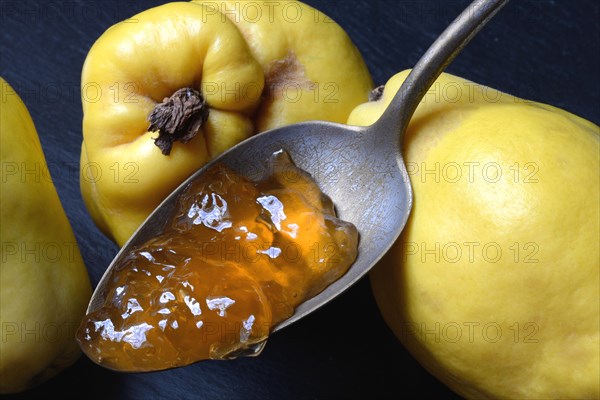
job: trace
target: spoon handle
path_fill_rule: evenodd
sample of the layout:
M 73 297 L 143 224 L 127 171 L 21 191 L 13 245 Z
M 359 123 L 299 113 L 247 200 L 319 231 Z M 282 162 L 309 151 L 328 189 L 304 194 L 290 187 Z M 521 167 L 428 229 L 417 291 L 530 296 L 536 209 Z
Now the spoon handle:
M 509 0 L 475 0 L 448 26 L 423 55 L 412 70 L 400 88 L 383 114 L 373 126 L 379 128 L 388 133 L 388 138 L 394 143 L 399 146 L 405 130 L 412 116 L 421 100 L 441 73 L 480 30 Z

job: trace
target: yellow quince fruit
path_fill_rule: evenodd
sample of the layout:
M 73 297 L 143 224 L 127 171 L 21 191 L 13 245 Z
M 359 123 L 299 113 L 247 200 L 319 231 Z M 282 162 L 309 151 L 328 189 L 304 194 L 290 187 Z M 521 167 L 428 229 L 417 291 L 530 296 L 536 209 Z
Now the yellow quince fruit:
M 87 208 L 100 229 L 120 245 L 124 243 L 157 205 L 186 178 L 207 162 L 225 150 L 257 132 L 284 125 L 307 120 L 324 120 L 344 122 L 353 108 L 366 100 L 372 87 L 371 77 L 360 54 L 342 28 L 317 10 L 296 1 L 208 2 L 169 3 L 145 11 L 108 29 L 90 49 L 82 71 L 83 135 L 81 158 L 81 189 Z
M 600 311 L 599 126 L 565 111 L 548 105 L 523 100 L 448 74 L 442 74 L 425 96 L 411 121 L 403 143 L 403 153 L 414 194 L 414 205 L 406 228 L 392 249 L 370 274 L 373 292 L 383 316 L 398 338 L 427 370 L 465 398 L 547 399 L 552 398 L 600 398 Z M 369 125 L 379 117 L 408 74 L 405 70 L 389 80 L 380 99 L 357 107 L 349 117 L 348 124 Z
M 0 393 L 19 392 L 43 382 L 75 362 L 81 353 L 75 339 L 75 333 L 84 313 L 91 294 L 89 278 L 72 230 L 51 178 L 37 133 L 29 112 L 19 96 L 5 80 L 0 77 L 0 143 L 1 165 L 0 218 L 1 249 L 0 278 Z

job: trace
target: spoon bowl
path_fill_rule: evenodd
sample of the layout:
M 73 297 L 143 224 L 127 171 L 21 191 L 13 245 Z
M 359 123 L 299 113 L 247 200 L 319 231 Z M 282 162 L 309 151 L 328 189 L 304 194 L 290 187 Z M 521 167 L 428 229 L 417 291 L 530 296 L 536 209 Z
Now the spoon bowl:
M 298 306 L 290 318 L 273 327 L 272 332 L 280 330 L 305 316 L 330 301 L 362 278 L 389 249 L 397 239 L 407 222 L 413 202 L 411 186 L 401 151 L 402 138 L 410 119 L 420 101 L 437 77 L 470 40 L 508 0 L 476 0 L 441 34 L 416 65 L 380 119 L 372 126 L 358 127 L 328 122 L 311 121 L 274 129 L 257 135 L 231 148 L 193 174 L 163 201 L 137 230 L 113 260 L 93 293 L 87 312 L 93 312 L 104 304 L 104 292 L 112 269 L 133 249 L 163 232 L 181 193 L 191 182 L 202 179 L 204 172 L 216 163 L 222 163 L 251 180 L 255 180 L 265 174 L 266 161 L 271 154 L 279 150 L 287 151 L 296 165 L 311 174 L 321 189 L 335 204 L 338 217 L 355 225 L 360 235 L 357 258 L 346 274 L 317 295 Z M 255 353 L 259 353 L 262 346 L 258 346 Z

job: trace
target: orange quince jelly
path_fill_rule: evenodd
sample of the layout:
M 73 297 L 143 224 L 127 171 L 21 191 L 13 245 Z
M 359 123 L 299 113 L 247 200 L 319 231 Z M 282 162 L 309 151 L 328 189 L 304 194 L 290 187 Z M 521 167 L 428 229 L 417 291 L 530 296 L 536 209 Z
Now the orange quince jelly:
M 298 305 L 317 294 L 345 273 L 357 256 L 358 233 L 354 226 L 337 218 L 331 200 L 322 193 L 310 175 L 294 166 L 286 152 L 278 151 L 269 159 L 268 177 L 254 183 L 222 165 L 211 167 L 204 180 L 192 182 L 178 198 L 178 208 L 164 232 L 131 252 L 113 271 L 105 288 L 103 305 L 85 317 L 77 333 L 77 339 L 85 354 L 97 363 L 111 369 L 130 372 L 153 371 L 187 365 L 204 359 L 225 359 L 252 353 L 265 342 L 272 327 L 290 317 Z

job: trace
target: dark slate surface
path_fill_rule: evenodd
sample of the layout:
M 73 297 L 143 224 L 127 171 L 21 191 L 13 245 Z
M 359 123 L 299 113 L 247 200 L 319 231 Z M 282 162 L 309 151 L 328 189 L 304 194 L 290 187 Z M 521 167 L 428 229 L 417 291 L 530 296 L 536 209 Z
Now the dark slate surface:
M 367 280 L 363 280 L 344 295 L 302 322 L 272 337 L 261 357 L 223 362 L 210 361 L 167 372 L 125 375 L 104 370 L 83 357 L 72 367 L 53 380 L 17 398 L 31 398 L 57 396 L 115 399 L 188 399 L 266 399 L 395 398 L 412 393 L 424 398 L 457 397 L 421 367 L 396 340 L 379 315 Z M 112 24 L 163 1 L 30 1 L 2 0 L 0 11 L 0 72 L 22 96 L 34 119 L 60 196 L 73 226 L 94 285 L 118 249 L 96 229 L 87 213 L 79 193 L 78 172 L 82 114 L 79 93 L 80 71 L 87 52 L 96 38 Z M 576 0 L 547 1 L 522 0 L 513 2 L 490 23 L 449 68 L 450 72 L 522 97 L 547 103 L 569 110 L 598 124 L 600 120 L 599 21 L 599 2 Z M 363 0 L 307 0 L 310 4 L 323 11 L 344 27 L 362 52 L 377 84 L 383 83 L 395 73 L 413 65 L 439 32 L 467 5 L 469 1 Z M 88 389 L 85 393 L 76 392 L 74 384 Z M 361 318 L 355 319 L 359 309 Z

